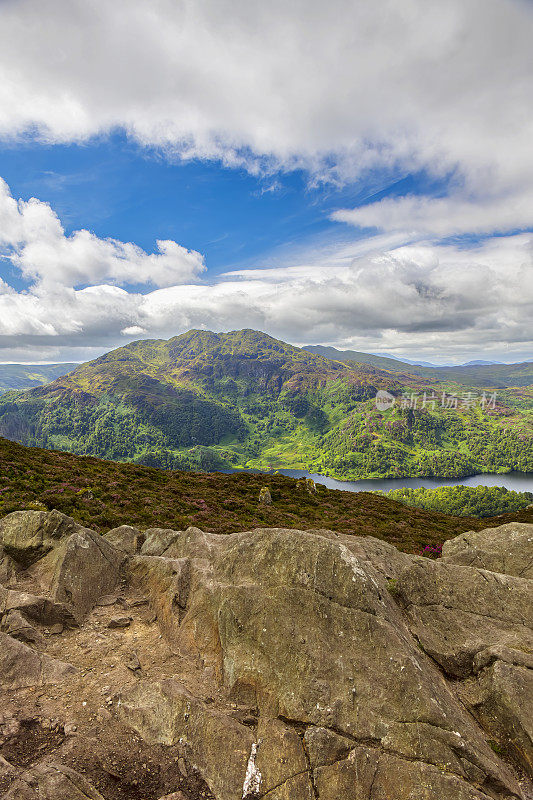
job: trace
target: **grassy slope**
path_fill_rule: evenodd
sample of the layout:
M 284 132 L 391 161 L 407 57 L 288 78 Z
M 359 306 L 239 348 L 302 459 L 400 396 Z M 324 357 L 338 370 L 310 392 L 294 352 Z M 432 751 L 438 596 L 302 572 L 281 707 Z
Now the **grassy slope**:
M 0 400 L 0 434 L 17 442 L 126 461 L 139 461 L 153 466 L 218 468 L 228 466 L 305 468 L 342 478 L 418 475 L 460 476 L 479 471 L 502 471 L 506 469 L 533 469 L 531 398 L 526 389 L 493 411 L 418 412 L 414 420 L 398 409 L 379 416 L 372 401 L 377 389 L 386 389 L 399 397 L 404 392 L 457 391 L 465 387 L 431 378 L 388 372 L 366 364 L 345 364 L 320 357 L 252 330 L 220 334 L 196 330 L 169 340 L 137 341 L 78 367 L 73 373 L 45 387 Z
M 318 485 L 316 495 L 309 495 L 294 479 L 276 475 L 187 473 L 167 471 L 137 465 L 123 464 L 46 450 L 28 448 L 0 438 L 0 516 L 41 502 L 49 509 L 55 508 L 100 531 L 123 524 L 130 524 L 145 528 L 154 526 L 181 529 L 191 525 L 215 532 L 226 533 L 263 526 L 307 529 L 326 528 L 350 534 L 371 535 L 387 540 L 405 551 L 416 552 L 426 545 L 436 545 L 466 530 L 475 530 L 515 520 L 533 523 L 533 509 L 490 519 L 462 518 L 411 508 L 377 494 L 336 491 Z M 272 507 L 258 504 L 260 487 L 269 486 L 273 500 Z
M 315 354 L 345 363 L 366 363 L 395 373 L 416 375 L 441 381 L 450 381 L 473 387 L 486 388 L 503 388 L 511 386 L 521 387 L 533 385 L 533 362 L 527 362 L 512 364 L 441 367 L 434 368 L 412 365 L 389 358 L 348 350 L 342 351 L 332 347 L 326 347 L 318 345 L 303 348 Z
M 73 363 L 63 363 L 61 364 L 39 365 L 7 364 L 0 364 L 0 394 L 12 390 L 22 390 L 49 383 L 57 378 L 66 374 L 75 369 L 77 365 Z

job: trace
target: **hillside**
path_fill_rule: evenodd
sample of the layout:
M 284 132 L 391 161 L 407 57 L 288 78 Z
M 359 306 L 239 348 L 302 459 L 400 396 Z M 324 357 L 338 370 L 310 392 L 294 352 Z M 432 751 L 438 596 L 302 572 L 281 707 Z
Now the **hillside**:
M 87 363 L 49 385 L 21 393 L 8 393 L 0 399 L 0 436 L 29 445 L 173 469 L 274 468 L 301 468 L 341 478 L 419 476 L 459 477 L 481 471 L 533 470 L 532 405 L 528 389 L 499 398 L 493 406 L 459 402 L 457 408 L 441 408 L 442 392 L 460 394 L 466 387 L 421 376 L 394 373 L 366 364 L 346 364 L 324 358 L 250 329 L 223 334 L 195 330 L 171 339 L 136 341 Z M 385 390 L 396 398 L 395 407 L 381 414 L 375 407 L 376 391 Z M 434 399 L 424 407 L 410 408 L 412 396 L 421 398 L 424 394 Z
M 451 381 L 471 387 L 490 388 L 522 387 L 533 385 L 533 361 L 513 364 L 503 364 L 491 363 L 477 364 L 473 363 L 460 366 L 427 367 L 415 365 L 390 358 L 349 350 L 339 350 L 333 347 L 317 345 L 304 347 L 308 352 L 348 364 L 355 363 L 371 364 L 376 367 L 398 373 L 416 375 L 441 381 Z
M 35 365 L 15 364 L 0 364 L 0 394 L 12 390 L 21 390 L 39 385 L 44 385 L 74 370 L 77 365 L 73 363 L 62 363 L 58 364 Z
M 407 551 L 416 552 L 426 545 L 437 545 L 465 530 L 478 530 L 491 524 L 491 519 L 462 518 L 405 506 L 401 503 L 378 494 L 337 491 L 317 484 L 315 494 L 310 494 L 297 480 L 281 475 L 265 475 L 249 473 L 187 473 L 119 463 L 53 451 L 31 448 L 0 438 L 0 516 L 32 506 L 58 510 L 99 531 L 120 525 L 124 519 L 141 528 L 162 527 L 185 528 L 191 524 L 220 534 L 266 525 L 293 528 L 330 528 L 346 534 L 371 535 L 384 539 Z M 533 508 L 494 518 L 494 524 L 512 521 L 533 522 Z M 269 487 L 274 502 L 270 506 L 258 504 L 259 492 L 264 485 Z
M 422 487 L 393 489 L 384 494 L 388 497 L 401 502 L 407 505 L 459 516 L 494 517 L 499 514 L 517 511 L 533 506 L 533 494 L 529 492 L 520 492 L 509 490 L 504 487 L 474 486 L 457 485 L 452 487 L 446 486 L 430 489 Z

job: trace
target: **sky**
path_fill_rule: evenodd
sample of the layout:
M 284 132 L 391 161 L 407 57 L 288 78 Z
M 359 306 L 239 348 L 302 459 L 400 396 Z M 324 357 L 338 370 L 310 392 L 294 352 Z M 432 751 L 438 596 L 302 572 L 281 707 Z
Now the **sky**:
M 325 344 L 441 363 L 460 363 L 473 359 L 519 361 L 533 358 L 533 1 L 525 0 L 381 0 L 380 4 L 357 0 L 269 0 L 47 0 L 0 0 L 0 362 L 83 361 L 138 338 L 167 338 L 193 328 L 223 331 L 251 327 L 296 344 Z

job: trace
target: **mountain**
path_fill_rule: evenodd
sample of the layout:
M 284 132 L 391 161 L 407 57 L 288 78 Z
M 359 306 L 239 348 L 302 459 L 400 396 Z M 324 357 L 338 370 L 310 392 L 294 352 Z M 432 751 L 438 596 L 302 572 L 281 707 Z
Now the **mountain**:
M 405 358 L 400 358 L 388 353 L 384 353 L 380 356 L 377 354 L 371 354 L 379 357 L 383 357 L 388 358 L 405 363 L 410 365 L 423 366 L 433 367 L 438 366 L 430 362 L 419 360 L 413 360 Z M 304 349 L 310 349 L 308 347 Z
M 528 389 L 503 395 L 493 406 L 470 403 L 452 410 L 441 407 L 442 392 L 458 392 L 462 387 L 427 377 L 386 371 L 369 364 L 333 361 L 250 329 L 221 334 L 194 330 L 168 340 L 144 340 L 131 343 L 80 366 L 51 384 L 21 393 L 6 393 L 0 400 L 0 436 L 25 444 L 168 468 L 194 469 L 255 468 L 301 468 L 342 478 L 430 475 L 456 477 L 482 471 L 533 470 L 531 399 Z M 377 391 L 388 392 L 395 405 L 383 414 L 374 405 Z M 425 407 L 411 407 L 413 397 L 420 398 L 431 398 Z
M 386 357 L 373 355 L 350 350 L 340 350 L 327 346 L 316 345 L 304 347 L 308 352 L 345 363 L 357 363 L 370 364 L 379 368 L 393 372 L 415 375 L 440 381 L 452 381 L 466 386 L 490 389 L 495 389 L 513 387 L 525 387 L 533 385 L 533 361 L 513 364 L 501 364 L 497 362 L 472 362 L 459 366 L 426 367 L 417 365 L 411 362 L 402 362 L 393 357 Z
M 421 360 L 414 360 L 406 358 L 400 358 L 385 352 L 382 356 L 387 358 L 391 358 L 402 363 L 417 366 L 429 367 L 438 369 L 442 367 L 442 365 L 437 365 L 433 363 Z M 452 366 L 477 366 L 500 365 L 504 362 L 484 360 L 473 360 L 457 365 L 449 365 Z M 311 349 L 308 347 L 304 349 Z
M 13 364 L 0 364 L 0 394 L 10 390 L 19 390 L 29 388 L 38 385 L 46 384 L 70 372 L 76 368 L 77 364 L 71 363 L 61 363 L 57 364 L 37 365 Z
M 483 366 L 498 365 L 502 365 L 502 362 L 495 361 L 479 360 L 472 360 L 459 366 Z
M 409 368 L 414 365 L 401 361 L 395 357 L 391 356 L 382 356 L 356 351 L 348 350 L 342 351 L 330 346 L 316 345 L 311 345 L 303 347 L 303 349 L 316 355 L 335 361 L 340 361 L 344 363 L 349 363 L 368 364 L 387 371 L 396 372 L 409 372 Z

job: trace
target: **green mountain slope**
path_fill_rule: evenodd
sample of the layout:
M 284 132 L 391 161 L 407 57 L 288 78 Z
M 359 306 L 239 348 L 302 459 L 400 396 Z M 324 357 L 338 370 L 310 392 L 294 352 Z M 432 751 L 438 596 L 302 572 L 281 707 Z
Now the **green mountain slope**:
M 10 392 L 0 398 L 0 435 L 25 444 L 168 468 L 213 469 L 232 467 L 265 468 L 303 468 L 342 478 L 416 475 L 459 476 L 481 471 L 533 470 L 531 397 L 526 389 L 518 397 L 503 398 L 492 408 L 476 406 L 442 409 L 437 398 L 442 391 L 458 391 L 459 387 L 426 377 L 388 372 L 369 365 L 332 361 L 250 329 L 223 334 L 195 330 L 171 339 L 134 342 L 87 363 L 49 385 L 18 394 Z M 404 408 L 403 394 L 418 395 L 425 393 L 437 400 L 425 408 Z M 380 413 L 374 402 L 377 390 L 386 390 L 397 399 L 393 409 Z
M 403 550 L 416 552 L 428 545 L 438 545 L 464 531 L 475 530 L 512 521 L 533 522 L 533 509 L 526 509 L 491 521 L 468 517 L 464 518 L 413 508 L 378 494 L 344 492 L 317 485 L 315 494 L 311 494 L 296 480 L 282 475 L 199 473 L 165 471 L 140 465 L 120 464 L 94 458 L 26 447 L 0 438 L 0 518 L 13 511 L 31 508 L 57 509 L 94 529 L 102 531 L 127 523 L 143 529 L 153 527 L 184 529 L 191 525 L 218 533 L 229 533 L 263 526 L 304 529 L 327 528 L 344 533 L 374 536 L 388 540 Z M 260 488 L 267 485 L 272 495 L 272 505 L 266 506 L 258 503 Z
M 425 367 L 413 365 L 390 358 L 348 350 L 342 351 L 332 347 L 318 345 L 304 347 L 308 352 L 345 363 L 363 363 L 368 364 L 397 373 L 416 375 L 441 381 L 451 381 L 472 387 L 491 388 L 521 387 L 533 385 L 533 362 L 527 362 L 512 364 L 499 364 L 439 367 Z
M 35 386 L 49 383 L 57 378 L 66 374 L 74 370 L 77 365 L 73 363 L 59 363 L 61 364 L 38 365 L 10 364 L 0 364 L 0 395 L 10 390 L 21 390 Z

